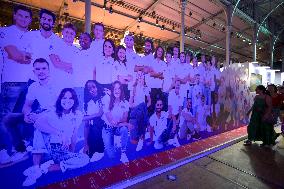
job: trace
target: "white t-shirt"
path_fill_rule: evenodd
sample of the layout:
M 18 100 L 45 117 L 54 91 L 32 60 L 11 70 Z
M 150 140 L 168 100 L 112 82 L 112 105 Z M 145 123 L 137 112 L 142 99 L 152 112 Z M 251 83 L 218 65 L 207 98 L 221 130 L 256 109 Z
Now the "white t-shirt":
M 162 111 L 161 114 L 160 118 L 158 118 L 156 113 L 155 113 L 151 116 L 149 120 L 150 124 L 154 129 L 154 133 L 153 138 L 154 141 L 158 140 L 162 133 L 167 127 L 167 119 L 169 115 L 168 112 Z
M 130 75 L 130 73 L 127 66 L 122 63 L 121 63 L 117 61 L 114 62 L 113 71 L 113 76 L 112 81 L 114 81 L 118 80 L 118 76 L 126 76 Z
M 200 104 L 201 97 L 203 93 L 203 86 L 201 84 L 197 85 L 197 84 L 193 87 L 192 92 L 192 106 L 194 107 Z
M 17 26 L 14 25 L 7 27 L 1 27 L 0 30 L 0 46 L 4 53 L 0 56 L 1 60 L 3 55 L 3 57 L 4 61 L 0 61 L 2 62 L 2 64 L 0 68 L 0 73 L 2 76 L 2 82 L 27 82 L 29 78 L 33 76 L 32 72 L 33 68 L 32 63 L 30 64 L 22 64 L 18 63 L 13 60 L 9 59 L 7 53 L 4 49 L 5 46 L 9 45 L 13 45 L 17 47 L 18 49 L 23 51 L 25 50 L 22 46 L 23 41 L 22 39 L 25 34 L 29 32 L 27 32 L 20 30 Z
M 215 73 L 211 70 L 205 70 L 204 76 L 203 79 L 204 83 L 206 83 L 206 84 L 205 86 L 210 88 L 211 91 L 214 91 L 215 87 L 214 74 Z
M 102 106 L 103 105 L 99 103 L 99 101 L 98 99 L 95 103 L 95 101 L 91 99 L 87 104 L 88 105 L 87 108 L 86 114 L 89 115 L 95 114 L 99 113 L 100 109 Z
M 62 117 L 58 117 L 58 116 L 55 111 L 51 111 L 46 114 L 46 118 L 49 124 L 54 127 L 61 130 L 71 141 L 71 139 L 75 130 L 77 130 L 82 122 L 83 116 L 81 112 L 77 110 L 75 114 L 71 112 L 68 114 L 62 114 Z M 50 137 L 50 142 L 53 143 L 60 143 L 62 142 L 62 138 L 59 137 L 59 136 L 51 134 Z
M 59 83 L 55 81 L 50 79 L 47 84 L 43 85 L 42 85 L 37 81 L 33 83 L 29 86 L 28 91 L 26 97 L 27 100 L 32 100 L 30 101 L 38 100 L 39 104 L 42 109 L 53 110 L 55 106 L 56 101 L 61 91 L 64 87 L 63 87 L 60 85 L 57 84 Z
M 176 74 L 176 76 L 182 79 L 183 79 L 188 76 L 189 73 L 190 75 L 190 65 L 185 63 L 181 63 L 177 65 Z M 188 86 L 187 84 L 181 84 L 180 89 L 181 93 L 186 96 L 187 92 Z
M 60 78 L 60 82 L 65 83 L 66 88 L 67 87 L 71 87 L 71 88 L 75 86 L 74 68 L 73 68 L 76 63 L 75 63 L 78 53 L 79 49 L 73 45 L 68 45 L 62 40 L 63 42 L 58 44 L 55 48 L 57 53 L 56 54 L 60 57 L 61 61 L 72 64 L 73 72 L 74 73 L 67 73 L 67 72 L 62 70 L 58 70 L 58 73 Z M 84 61 L 83 59 L 82 61 Z
M 153 68 L 154 72 L 159 73 L 164 73 L 164 72 L 166 68 L 166 64 L 165 62 L 160 60 L 159 62 L 157 59 L 155 59 L 151 67 Z M 150 77 L 148 81 L 147 80 L 147 85 L 151 88 L 162 88 L 163 80 L 158 78 Z
M 89 49 L 85 50 L 81 50 L 77 52 L 75 60 L 73 66 L 74 84 L 75 87 L 84 87 L 86 82 L 89 80 L 93 80 L 94 77 L 93 77 L 95 66 L 95 62 L 94 57 Z
M 97 59 L 101 59 L 103 56 L 103 49 L 104 39 L 99 40 L 95 39 L 96 40 L 93 40 L 90 46 L 90 50 L 92 55 L 93 56 Z
M 171 62 L 175 67 L 179 67 L 178 66 L 180 63 L 180 59 L 179 58 L 175 59 L 173 58 L 172 57 Z
M 100 83 L 101 84 L 109 84 L 113 82 L 114 64 L 114 59 L 110 57 L 111 58 L 106 58 L 104 56 L 102 60 L 101 58 L 98 62 L 97 61 L 95 66 L 96 70 L 96 81 Z
M 200 69 L 199 71 L 198 67 L 195 67 L 191 66 L 190 72 L 190 76 L 191 78 L 195 78 L 196 74 L 199 74 L 200 76 Z M 189 84 L 196 84 L 195 79 L 194 81 L 190 81 Z
M 183 106 L 184 96 L 182 93 L 180 93 L 177 95 L 174 90 L 174 89 L 171 91 L 170 91 L 168 99 L 168 105 L 172 107 L 172 114 L 177 115 L 179 112 L 179 108 Z
M 132 75 L 134 72 L 135 65 L 141 65 L 141 57 L 138 55 L 133 51 L 126 50 L 126 56 L 127 64 L 126 62 L 129 71 Z
M 197 122 L 202 126 L 206 126 L 207 122 L 206 124 L 206 118 L 209 114 L 209 110 L 208 105 L 203 105 L 202 107 L 201 103 L 197 108 L 197 112 L 198 116 L 197 117 Z
M 139 85 L 136 86 L 136 90 L 133 100 L 134 98 L 134 102 L 133 105 L 136 106 L 140 104 L 141 103 L 145 102 L 145 96 L 149 96 L 150 95 L 150 91 L 148 87 Z M 130 92 L 133 94 L 133 91 Z
M 171 62 L 170 64 L 166 64 L 166 67 L 164 73 L 163 72 L 164 77 L 163 88 L 163 92 L 164 92 L 168 91 L 172 83 L 174 78 L 175 78 L 176 72 L 176 68 Z
M 61 50 L 60 47 L 61 47 L 63 42 L 62 39 L 53 33 L 50 37 L 46 38 L 44 38 L 41 34 L 40 30 L 36 31 L 27 32 L 23 37 L 23 43 L 22 45 L 26 52 L 28 52 L 32 54 L 32 62 L 39 58 L 44 58 L 49 63 L 50 71 L 50 75 L 54 78 L 58 79 L 59 80 L 65 77 L 62 74 L 62 70 L 55 68 L 51 61 L 49 57 L 50 54 L 54 54 L 61 55 L 62 48 Z M 36 81 L 36 78 L 32 78 L 35 79 Z
M 110 125 L 109 121 L 107 120 L 106 113 L 111 113 L 112 117 L 114 121 L 118 121 L 122 119 L 124 113 L 129 111 L 129 102 L 125 100 L 126 101 L 122 101 L 118 104 L 115 104 L 112 110 L 109 110 L 109 103 L 105 105 L 104 106 L 104 113 L 102 117 L 102 118 L 108 126 L 109 125 Z

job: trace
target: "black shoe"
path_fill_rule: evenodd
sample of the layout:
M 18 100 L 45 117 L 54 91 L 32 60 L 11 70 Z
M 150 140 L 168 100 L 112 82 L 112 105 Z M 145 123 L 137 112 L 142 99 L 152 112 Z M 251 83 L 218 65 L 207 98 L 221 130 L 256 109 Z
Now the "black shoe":
M 193 140 L 200 140 L 201 138 L 201 137 L 196 131 L 195 134 L 192 136 Z
M 243 145 L 245 146 L 249 146 L 253 143 L 249 140 L 246 140 Z

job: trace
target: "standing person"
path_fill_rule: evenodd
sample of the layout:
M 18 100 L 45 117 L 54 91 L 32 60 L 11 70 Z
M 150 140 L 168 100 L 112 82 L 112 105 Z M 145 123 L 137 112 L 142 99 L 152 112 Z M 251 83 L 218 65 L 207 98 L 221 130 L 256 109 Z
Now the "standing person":
M 193 98 L 192 95 L 193 88 L 196 84 L 196 78 L 195 78 L 198 73 L 200 76 L 199 70 L 197 57 L 195 56 L 193 56 L 192 60 L 192 64 L 189 75 L 191 77 L 187 78 L 189 79 L 188 83 L 189 82 L 188 94 L 188 98 L 192 98 L 191 99 Z
M 77 52 L 76 57 L 74 61 L 73 67 L 74 83 L 74 88 L 75 90 L 80 103 L 79 104 L 79 110 L 83 110 L 84 94 L 84 88 L 85 84 L 88 80 L 92 80 L 94 79 L 95 59 L 95 58 L 90 49 L 91 41 L 91 37 L 89 33 L 81 33 L 80 37 L 79 38 L 80 50 Z
M 145 76 L 142 72 L 138 72 L 133 87 L 133 91 L 132 89 L 130 99 L 129 101 L 131 110 L 130 113 L 130 117 L 129 122 L 133 127 L 130 131 L 131 142 L 134 144 L 137 144 L 136 148 L 136 152 L 142 150 L 143 146 L 143 141 L 144 143 L 146 129 L 149 124 L 149 120 L 147 108 L 151 105 L 150 90 L 147 86 L 145 82 Z
M 78 128 L 82 121 L 83 116 L 81 112 L 77 110 L 78 106 L 78 99 L 74 90 L 70 88 L 64 88 L 60 93 L 56 102 L 56 109 L 47 113 L 36 121 L 34 125 L 38 130 L 47 134 L 49 139 L 46 143 L 47 148 L 48 152 L 52 159 L 50 165 L 45 167 L 36 167 L 35 172 L 31 175 L 27 176 L 26 180 L 24 181 L 23 186 L 28 186 L 33 185 L 36 181 L 43 173 L 47 173 L 49 171 L 55 171 L 60 170 L 64 172 L 69 169 L 73 169 L 82 167 L 88 164 L 89 160 L 88 156 L 86 154 L 78 153 L 74 153 L 77 138 L 77 134 Z
M 128 101 L 124 100 L 124 95 L 121 83 L 119 81 L 115 81 L 112 86 L 111 91 L 110 102 L 104 106 L 104 114 L 102 118 L 105 122 L 104 127 L 102 133 L 102 135 L 105 147 L 105 150 L 107 154 L 110 158 L 115 158 L 114 136 L 115 135 L 121 136 L 121 152 L 120 161 L 124 163 L 128 162 L 129 161 L 127 156 L 126 153 L 128 138 L 128 125 L 127 120 L 129 109 L 129 105 Z
M 195 80 L 196 84 L 194 86 L 192 90 L 192 101 L 193 115 L 195 116 L 196 114 L 198 105 L 200 105 L 201 101 L 201 97 L 203 94 L 203 86 L 201 82 L 200 81 L 200 75 L 198 74 L 195 75 Z
M 206 105 L 205 98 L 205 97 L 203 94 L 201 97 L 201 101 L 200 105 L 198 105 L 196 114 L 197 122 L 197 127 L 199 130 L 200 131 L 211 131 L 211 129 L 207 122 L 207 117 L 210 113 L 210 106 Z
M 206 99 L 206 105 L 212 106 L 211 105 L 212 90 L 213 92 L 215 89 L 214 79 L 214 75 L 211 70 L 211 61 L 209 60 L 208 59 L 207 63 L 204 64 L 205 68 L 205 70 L 203 74 L 204 74 L 203 77 L 204 90 L 204 94 Z
M 174 46 L 172 50 L 173 52 L 172 64 L 175 66 L 179 65 L 180 63 L 180 58 L 179 60 L 180 56 L 180 51 L 178 46 Z
M 113 81 L 115 81 L 117 80 L 121 82 L 123 86 L 125 96 L 126 100 L 129 100 L 130 97 L 129 86 L 131 82 L 132 84 L 133 76 L 134 68 L 134 66 L 132 71 L 129 71 L 128 63 L 129 63 L 127 58 L 126 57 L 126 48 L 121 45 L 117 47 L 115 55 L 114 70 L 113 77 Z
M 0 69 L 1 81 L 0 93 L 1 91 L 0 108 L 2 116 L 6 114 L 8 115 L 3 120 L 3 126 L 14 125 L 13 134 L 12 135 L 17 142 L 13 141 L 16 152 L 11 159 L 11 150 L 8 143 L 12 142 L 8 136 L 5 144 L 2 144 L 0 150 L 0 164 L 5 163 L 14 162 L 23 158 L 26 153 L 26 147 L 22 137 L 23 137 L 18 124 L 22 122 L 23 118 L 21 113 L 25 98 L 27 88 L 31 81 L 28 81 L 32 69 L 31 60 L 31 54 L 26 52 L 20 46 L 23 36 L 28 32 L 28 28 L 32 20 L 32 11 L 28 8 L 22 5 L 14 6 L 13 16 L 14 24 L 8 27 L 1 27 L 0 30 L 1 36 L 0 45 L 0 49 L 2 53 L 3 63 L 1 60 Z M 5 128 L 0 129 L 6 134 L 4 135 L 9 136 Z M 17 74 L 12 74 L 17 70 L 18 70 Z M 9 123 L 8 119 L 15 123 Z
M 94 73 L 94 79 L 105 88 L 108 88 L 108 90 L 111 86 L 112 81 L 113 77 L 114 67 L 115 47 L 115 46 L 114 42 L 110 39 L 106 39 L 104 42 L 103 47 L 103 57 L 102 59 L 98 59 L 98 62 L 96 62 Z
M 95 23 L 93 29 L 93 33 L 95 38 L 94 39 L 91 44 L 90 49 L 90 50 L 94 57 L 96 57 L 98 59 L 102 58 L 103 54 L 104 35 L 104 29 L 105 29 L 103 24 L 101 23 Z
M 40 18 L 40 29 L 36 31 L 32 31 L 27 33 L 23 37 L 24 43 L 23 41 L 23 46 L 26 52 L 27 52 L 31 53 L 31 57 L 33 61 L 39 58 L 43 58 L 52 64 L 48 65 L 50 66 L 50 74 L 51 74 L 53 78 L 55 78 L 59 80 L 63 79 L 64 81 L 65 73 L 71 72 L 69 68 L 67 67 L 57 67 L 55 63 L 56 62 L 51 61 L 53 60 L 53 54 L 60 54 L 61 49 L 60 48 L 62 41 L 52 30 L 54 26 L 56 18 L 55 14 L 50 11 L 45 9 L 41 9 L 39 16 Z
M 163 91 L 167 97 L 172 88 L 172 85 L 176 77 L 176 69 L 174 65 L 173 67 L 172 60 L 172 52 L 167 50 L 165 58 L 166 60 L 166 68 L 164 74 Z
M 168 142 L 171 136 L 175 133 L 173 130 L 173 123 L 168 112 L 162 111 L 164 102 L 160 99 L 157 99 L 156 103 L 155 104 L 155 110 L 154 114 L 150 117 L 150 140 L 149 144 L 151 144 L 154 140 L 154 148 L 157 149 L 162 149 Z
M 60 74 L 60 82 L 65 83 L 66 88 L 67 87 L 74 87 L 74 78 L 73 69 L 74 61 L 78 51 L 78 48 L 73 45 L 74 40 L 76 35 L 76 30 L 75 26 L 71 23 L 65 23 L 63 27 L 62 33 L 63 37 L 62 42 L 55 47 L 56 49 L 56 53 L 52 54 L 49 55 L 50 59 L 53 64 L 55 68 L 62 69 L 58 71 Z
M 277 87 L 273 84 L 271 84 L 267 86 L 267 89 L 271 97 L 272 101 L 272 113 L 274 120 L 273 119 L 274 124 L 276 124 L 278 120 L 278 119 L 280 116 L 280 107 L 282 98 L 280 94 L 279 95 Z
M 104 123 L 101 117 L 102 117 L 103 113 L 103 104 L 102 99 L 103 93 L 97 82 L 93 80 L 88 80 L 86 83 L 84 90 L 84 108 L 86 115 L 85 115 L 83 120 L 85 121 L 84 134 L 85 141 L 84 152 L 89 155 L 90 159 L 90 162 L 98 161 L 104 157 L 104 145 L 102 137 L 102 131 L 104 124 Z
M 251 145 L 253 140 L 254 141 L 263 141 L 262 146 L 266 145 L 275 144 L 276 135 L 273 126 L 265 120 L 268 120 L 271 115 L 272 107 L 271 98 L 270 96 L 266 94 L 266 90 L 264 86 L 260 85 L 256 87 L 256 94 L 257 94 L 254 100 L 254 104 L 253 105 L 247 114 L 252 113 L 248 127 L 247 132 L 248 130 L 248 138 L 244 143 L 244 145 Z
M 23 43 L 22 39 L 25 34 L 28 33 L 28 29 L 32 21 L 32 11 L 28 8 L 24 6 L 19 5 L 14 7 L 13 16 L 14 24 L 8 27 L 1 27 L 0 30 L 1 35 L 1 39 L 0 43 L 1 51 L 3 51 L 4 59 L 3 65 L 1 67 L 1 84 L 8 82 L 27 82 L 31 73 L 32 68 L 31 61 L 31 53 L 25 52 L 23 48 L 21 48 L 21 44 Z M 20 71 L 16 74 L 12 74 L 16 70 Z
M 151 89 L 151 94 L 150 92 L 151 100 L 156 103 L 156 99 L 163 98 L 164 98 L 162 91 L 163 80 L 164 78 L 163 74 L 166 67 L 166 65 L 164 61 L 164 49 L 160 46 L 159 45 L 156 49 L 156 51 L 154 57 L 155 59 L 153 63 L 151 72 L 150 73 L 150 78 L 147 84 Z M 155 108 L 153 104 L 150 108 L 150 115 L 153 113 Z M 167 110 L 167 107 L 163 107 L 166 108 Z

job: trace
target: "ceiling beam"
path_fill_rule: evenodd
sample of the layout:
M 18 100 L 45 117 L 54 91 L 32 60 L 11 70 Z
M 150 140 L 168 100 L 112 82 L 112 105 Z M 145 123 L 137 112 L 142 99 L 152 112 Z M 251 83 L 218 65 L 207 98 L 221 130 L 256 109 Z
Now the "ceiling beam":
M 132 27 L 137 23 L 139 18 L 143 16 L 146 12 L 152 10 L 159 4 L 161 0 L 154 0 L 142 13 L 141 12 L 137 18 L 136 16 L 136 19 L 126 27 L 124 29 L 125 31 L 130 29 Z
M 202 21 L 201 21 L 193 26 L 189 28 L 191 29 L 195 29 L 203 24 L 207 23 L 209 20 L 213 19 L 223 13 L 223 10 L 219 11 L 217 13 L 213 14 Z

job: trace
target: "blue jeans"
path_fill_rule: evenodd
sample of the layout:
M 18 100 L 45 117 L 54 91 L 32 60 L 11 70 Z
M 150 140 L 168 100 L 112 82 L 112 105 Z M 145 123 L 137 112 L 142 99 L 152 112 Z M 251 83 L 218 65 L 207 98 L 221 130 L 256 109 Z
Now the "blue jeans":
M 102 135 L 105 148 L 106 153 L 107 153 L 110 158 L 114 158 L 115 156 L 114 139 L 114 135 L 119 136 L 121 136 L 121 152 L 125 152 L 127 147 L 128 137 L 128 128 L 127 126 L 115 127 L 110 128 L 105 125 L 104 129 L 103 127 Z
M 130 115 L 129 123 L 133 125 L 133 129 L 130 130 L 130 136 L 131 140 L 135 140 L 138 141 L 140 137 L 145 135 L 146 129 L 148 125 L 149 121 L 148 113 L 147 109 L 147 105 L 144 103 L 142 103 L 138 105 L 131 110 Z
M 175 132 L 172 132 L 173 124 L 173 120 L 171 119 L 167 119 L 167 127 L 160 136 L 158 140 L 158 142 L 164 144 L 162 143 L 166 143 L 169 139 L 174 138 L 175 134 L 176 134 L 178 129 L 177 128 Z
M 204 91 L 203 94 L 205 95 L 205 99 L 206 105 L 211 105 L 211 91 L 210 87 L 204 87 Z

